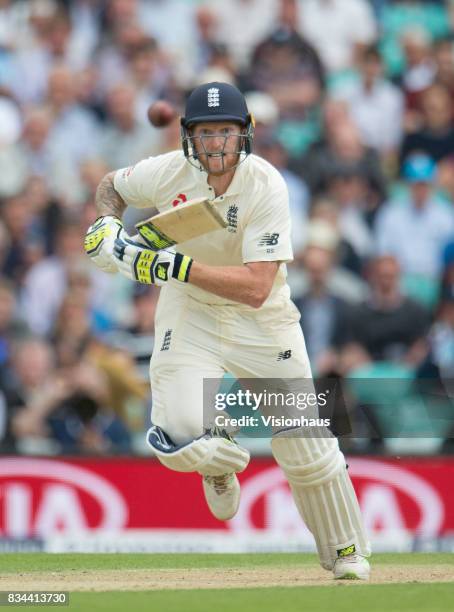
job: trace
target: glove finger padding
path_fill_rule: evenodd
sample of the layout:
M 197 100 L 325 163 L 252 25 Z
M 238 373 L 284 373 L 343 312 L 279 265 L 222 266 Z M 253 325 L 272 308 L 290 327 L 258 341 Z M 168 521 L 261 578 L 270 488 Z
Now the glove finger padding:
M 153 265 L 158 256 L 156 252 L 130 239 L 125 239 L 117 238 L 115 241 L 113 251 L 119 271 L 132 280 L 145 284 L 154 284 L 154 280 Z
M 117 238 L 114 245 L 114 256 L 116 260 L 119 271 L 129 278 L 144 284 L 164 285 L 171 277 L 182 282 L 187 282 L 192 261 L 191 258 L 169 250 L 164 250 L 157 252 L 133 240 Z
M 110 215 L 98 218 L 88 229 L 84 241 L 84 247 L 85 251 L 92 261 L 102 270 L 109 273 L 114 273 L 118 271 L 116 263 L 113 257 L 113 242 L 115 238 L 126 235 L 123 229 L 123 224 L 119 218 Z

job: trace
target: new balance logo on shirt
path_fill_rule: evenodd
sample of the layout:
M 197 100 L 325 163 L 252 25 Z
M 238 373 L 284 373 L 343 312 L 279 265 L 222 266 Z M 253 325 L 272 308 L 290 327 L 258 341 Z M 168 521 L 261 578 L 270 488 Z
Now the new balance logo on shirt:
M 279 238 L 279 233 L 265 233 L 262 237 L 259 242 L 259 246 L 275 246 L 278 244 Z

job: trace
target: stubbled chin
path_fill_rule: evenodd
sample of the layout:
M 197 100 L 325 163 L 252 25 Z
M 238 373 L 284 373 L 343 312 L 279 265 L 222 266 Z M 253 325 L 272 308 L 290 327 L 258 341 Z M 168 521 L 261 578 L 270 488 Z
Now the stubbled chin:
M 233 169 L 237 162 L 236 156 L 232 159 L 228 159 L 218 158 L 210 158 L 206 160 L 203 160 L 203 165 L 208 172 L 212 174 L 223 174 Z

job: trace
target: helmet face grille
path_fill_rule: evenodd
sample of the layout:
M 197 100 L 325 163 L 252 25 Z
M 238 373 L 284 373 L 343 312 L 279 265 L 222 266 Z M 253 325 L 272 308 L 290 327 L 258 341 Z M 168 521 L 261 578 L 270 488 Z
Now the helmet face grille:
M 224 154 L 228 136 L 224 136 L 224 144 L 222 148 L 216 155 L 222 155 L 222 171 L 211 172 L 209 160 L 213 154 L 209 153 L 209 146 L 207 150 L 206 144 L 212 136 L 193 136 L 186 128 L 182 127 L 182 139 L 185 156 L 189 163 L 201 171 L 205 171 L 209 174 L 224 174 L 239 166 L 247 157 L 251 151 L 252 136 L 252 125 L 250 125 L 247 131 L 243 130 L 238 136 L 238 148 L 233 151 L 229 151 L 229 154 L 238 155 L 238 160 L 236 164 L 226 167 L 225 162 Z M 200 161 L 196 146 L 198 140 L 200 150 L 205 151 L 207 168 Z M 220 136 L 216 135 L 217 139 Z
M 247 107 L 243 94 L 235 87 L 227 83 L 211 82 L 200 86 L 194 89 L 186 102 L 185 116 L 181 120 L 181 135 L 182 145 L 185 156 L 191 164 L 201 170 L 210 171 L 203 167 L 198 158 L 193 135 L 191 133 L 191 128 L 199 123 L 214 122 L 233 122 L 243 127 L 239 138 L 238 161 L 236 165 L 225 170 L 224 173 L 237 166 L 251 153 L 254 129 L 252 119 Z

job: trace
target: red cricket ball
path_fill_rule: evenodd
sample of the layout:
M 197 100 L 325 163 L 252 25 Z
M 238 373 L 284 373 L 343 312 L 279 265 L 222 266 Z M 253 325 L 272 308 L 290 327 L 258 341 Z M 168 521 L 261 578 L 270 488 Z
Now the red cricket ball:
M 158 100 L 149 107 L 147 113 L 148 118 L 151 124 L 155 127 L 160 128 L 164 127 L 168 125 L 175 119 L 176 115 L 176 111 L 172 105 L 168 102 L 164 100 Z

